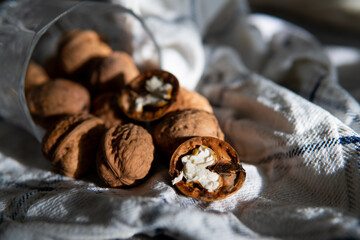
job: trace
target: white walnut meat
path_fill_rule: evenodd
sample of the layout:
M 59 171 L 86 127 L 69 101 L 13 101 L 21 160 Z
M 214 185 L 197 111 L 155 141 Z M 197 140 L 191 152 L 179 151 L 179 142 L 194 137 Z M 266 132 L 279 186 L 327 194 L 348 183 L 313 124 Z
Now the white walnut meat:
M 132 120 L 144 122 L 150 122 L 158 119 L 162 117 L 167 113 L 176 109 L 177 108 L 179 88 L 179 83 L 176 77 L 171 73 L 161 70 L 151 70 L 143 72 L 130 82 L 121 92 L 118 103 L 124 114 Z
M 171 158 L 169 172 L 172 179 L 172 183 L 184 194 L 198 200 L 209 201 L 221 200 L 233 194 L 241 188 L 246 178 L 246 173 L 241 164 L 237 153 L 230 144 L 217 138 L 211 137 L 194 137 L 181 144 L 175 151 Z
M 154 152 L 155 148 L 153 143 L 152 136 L 141 126 L 130 123 L 127 124 L 114 126 L 107 130 L 102 139 L 98 149 L 96 162 L 98 175 L 105 183 L 111 187 L 122 187 L 135 185 L 149 173 L 154 157 Z

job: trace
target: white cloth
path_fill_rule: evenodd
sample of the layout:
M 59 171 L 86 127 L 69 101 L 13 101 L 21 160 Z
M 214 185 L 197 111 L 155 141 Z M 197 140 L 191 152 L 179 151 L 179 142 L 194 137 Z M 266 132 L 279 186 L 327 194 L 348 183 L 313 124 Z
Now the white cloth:
M 236 148 L 247 174 L 243 187 L 235 194 L 223 200 L 214 202 L 201 202 L 180 194 L 172 185 L 166 165 L 156 164 L 145 183 L 132 189 L 116 189 L 106 188 L 90 180 L 78 181 L 52 173 L 49 165 L 42 157 L 39 144 L 22 130 L 0 121 L 0 239 L 111 239 L 128 238 L 138 234 L 153 236 L 165 235 L 180 239 L 360 239 L 360 148 L 359 121 L 360 107 L 356 99 L 360 100 L 358 75 L 338 73 L 342 63 L 359 64 L 359 51 L 335 46 L 324 46 L 308 33 L 297 27 L 271 17 L 250 14 L 245 1 L 198 1 L 134 0 L 120 2 L 144 18 L 162 49 L 163 69 L 173 72 L 183 86 L 197 90 L 210 99 L 228 142 Z M 346 90 L 338 83 L 348 83 L 351 88 Z

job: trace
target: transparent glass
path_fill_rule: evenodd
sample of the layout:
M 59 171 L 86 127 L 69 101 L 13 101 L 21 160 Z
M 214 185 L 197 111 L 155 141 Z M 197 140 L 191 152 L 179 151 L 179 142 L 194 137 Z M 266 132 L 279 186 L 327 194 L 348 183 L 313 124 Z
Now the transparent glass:
M 159 49 L 151 33 L 142 20 L 131 11 L 118 5 L 103 2 L 71 1 L 31 0 L 23 1 L 8 1 L 0 4 L 0 115 L 5 121 L 9 121 L 26 129 L 40 141 L 44 131 L 33 122 L 26 104 L 24 89 L 24 80 L 29 60 L 34 59 L 40 64 L 55 53 L 56 45 L 60 37 L 65 32 L 72 29 L 92 29 L 105 36 L 113 50 L 123 50 L 132 55 L 140 70 L 152 67 L 159 67 L 161 63 Z

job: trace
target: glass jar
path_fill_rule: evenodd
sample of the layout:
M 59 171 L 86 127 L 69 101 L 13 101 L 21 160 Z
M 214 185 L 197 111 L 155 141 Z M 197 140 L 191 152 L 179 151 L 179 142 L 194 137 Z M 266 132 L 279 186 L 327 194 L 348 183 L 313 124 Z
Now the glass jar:
M 0 115 L 4 120 L 18 125 L 26 129 L 40 141 L 45 131 L 34 123 L 27 107 L 24 88 L 25 76 L 29 61 L 33 59 L 40 64 L 55 53 L 57 44 L 61 36 L 66 32 L 72 29 L 88 29 L 95 30 L 106 38 L 110 46 L 115 50 L 125 51 L 131 55 L 140 70 L 148 68 L 161 67 L 160 50 L 151 33 L 140 17 L 130 10 L 119 5 L 103 2 L 76 1 L 24 0 L 22 1 L 7 1 L 1 4 L 0 11 Z

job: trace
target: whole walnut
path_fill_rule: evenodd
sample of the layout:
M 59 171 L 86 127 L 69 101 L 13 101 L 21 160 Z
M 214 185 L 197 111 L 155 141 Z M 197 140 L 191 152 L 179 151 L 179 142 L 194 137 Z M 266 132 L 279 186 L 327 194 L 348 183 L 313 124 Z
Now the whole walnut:
M 59 115 L 86 113 L 89 111 L 90 103 L 90 95 L 87 89 L 83 86 L 79 84 L 66 79 L 55 79 L 39 86 L 31 88 L 27 91 L 26 96 L 28 108 L 32 116 L 38 119 L 45 118 L 52 116 Z
M 47 73 L 44 68 L 40 65 L 33 61 L 29 61 L 28 67 L 27 70 L 25 77 L 25 91 L 35 86 L 38 86 L 42 84 L 47 82 L 50 79 Z
M 210 113 L 213 113 L 213 109 L 211 105 L 207 99 L 199 93 L 195 91 L 186 89 L 187 88 L 181 87 L 180 87 L 179 91 L 178 100 L 179 102 L 177 108 L 178 110 L 187 109 L 198 109 L 206 111 Z
M 47 159 L 50 160 L 55 170 L 63 175 L 76 178 L 83 176 L 96 166 L 96 150 L 99 144 L 101 136 L 103 135 L 106 129 L 101 119 L 87 115 L 80 115 L 78 116 L 70 116 L 62 118 L 54 127 L 45 134 L 42 140 L 42 151 Z
M 108 185 L 112 187 L 117 187 L 128 186 L 136 184 L 139 180 L 144 178 L 148 173 L 154 159 L 154 145 L 151 135 L 142 127 L 131 123 L 127 124 L 114 126 L 112 128 L 108 129 L 104 136 L 98 149 L 96 162 L 97 164 L 97 171 L 100 178 Z
M 98 58 L 93 61 L 89 64 L 88 71 L 88 82 L 87 84 L 91 90 L 91 92 L 99 93 L 108 92 L 120 92 L 122 88 L 138 75 L 139 75 L 139 71 L 134 61 L 130 55 L 125 52 L 118 51 L 114 51 L 111 55 L 103 58 Z
M 224 139 L 224 135 L 221 129 L 215 116 L 212 114 L 203 110 L 195 109 L 187 109 L 171 112 L 164 116 L 155 126 L 153 130 L 153 135 L 154 141 L 157 147 L 166 155 L 171 156 L 172 154 L 179 145 L 188 139 L 192 137 L 199 136 L 209 136 L 218 138 L 222 140 Z
M 72 115 L 66 115 L 59 118 L 57 120 L 52 126 L 48 128 L 42 139 L 41 146 L 41 148 L 42 152 L 46 159 L 51 159 L 54 152 L 61 139 L 63 138 L 78 125 L 86 120 L 93 118 L 93 116 L 89 114 L 76 114 Z
M 57 53 L 61 66 L 66 74 L 72 74 L 79 70 L 89 61 L 93 58 L 100 57 L 104 57 L 108 56 L 112 53 L 112 49 L 108 44 L 104 42 L 100 35 L 96 32 L 91 30 L 82 30 L 76 29 L 66 33 L 60 40 L 58 46 Z

